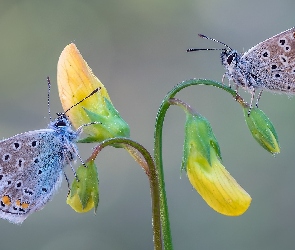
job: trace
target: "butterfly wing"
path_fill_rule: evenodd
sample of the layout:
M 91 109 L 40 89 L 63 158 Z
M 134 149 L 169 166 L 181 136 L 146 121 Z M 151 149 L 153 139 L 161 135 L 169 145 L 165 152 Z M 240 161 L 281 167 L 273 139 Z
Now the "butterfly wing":
M 65 164 L 64 153 L 64 146 L 59 137 L 57 137 L 52 129 L 44 129 L 23 133 L 7 139 L 0 142 L 0 217 L 14 223 L 21 223 L 32 213 L 43 208 L 60 185 L 63 174 L 63 168 Z
M 255 86 L 270 91 L 285 92 L 290 93 L 295 92 L 295 28 L 291 28 L 260 43 L 252 48 L 241 57 L 241 65 L 244 67 L 243 72 L 247 72 L 249 73 L 247 77 L 253 77 L 258 86 Z

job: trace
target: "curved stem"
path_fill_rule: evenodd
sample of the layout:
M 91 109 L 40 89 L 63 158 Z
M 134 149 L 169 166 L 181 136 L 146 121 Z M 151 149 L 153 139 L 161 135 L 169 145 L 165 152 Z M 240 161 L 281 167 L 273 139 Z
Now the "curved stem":
M 193 109 L 189 104 L 179 99 L 175 98 L 170 98 L 168 101 L 170 105 L 176 105 L 181 107 L 185 112 L 189 112 L 191 114 L 198 116 L 200 116 L 200 114 Z
M 159 182 L 160 200 L 161 220 L 164 248 L 166 250 L 171 250 L 173 249 L 171 232 L 170 227 L 169 215 L 166 194 L 165 190 L 164 173 L 163 169 L 162 148 L 162 130 L 165 116 L 168 109 L 171 104 L 174 104 L 173 98 L 170 104 L 170 99 L 172 98 L 182 89 L 192 85 L 207 85 L 216 87 L 222 89 L 226 91 L 234 97 L 234 99 L 242 105 L 246 105 L 244 101 L 236 92 L 236 91 L 225 85 L 211 80 L 199 79 L 189 79 L 191 80 L 184 81 L 175 86 L 164 98 L 158 111 L 155 125 L 154 142 L 154 159 L 158 174 Z
M 152 222 L 153 230 L 154 250 L 162 250 L 161 222 L 160 219 L 160 210 L 159 189 L 158 180 L 155 165 L 152 157 L 148 151 L 140 144 L 130 139 L 126 138 L 120 138 L 119 137 L 115 138 L 107 139 L 94 148 L 92 155 L 88 158 L 86 162 L 90 161 L 95 159 L 100 151 L 107 146 L 117 146 L 119 145 L 125 148 L 132 156 L 142 166 L 146 173 L 149 178 L 150 185 L 150 189 L 152 201 Z

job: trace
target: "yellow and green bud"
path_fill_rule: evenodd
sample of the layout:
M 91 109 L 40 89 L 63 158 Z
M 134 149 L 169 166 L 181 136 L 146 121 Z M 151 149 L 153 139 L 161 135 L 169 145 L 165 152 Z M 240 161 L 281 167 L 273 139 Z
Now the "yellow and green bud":
M 224 215 L 233 216 L 237 216 L 242 214 L 249 208 L 251 201 L 251 197 L 236 181 L 223 166 L 221 162 L 221 157 L 219 145 L 208 121 L 203 116 L 187 113 L 185 131 L 184 154 L 182 164 L 182 168 L 186 170 L 189 179 L 192 185 L 211 208 Z
M 97 169 L 95 165 L 94 161 L 91 161 L 86 164 L 86 166 L 82 165 L 78 168 L 76 173 L 78 180 L 76 178 L 72 183 L 71 189 L 69 194 L 67 198 L 67 204 L 71 206 L 75 211 L 81 213 L 85 213 L 94 208 L 95 213 L 98 207 L 99 197 L 98 178 Z
M 92 122 L 96 122 L 100 123 L 86 127 L 82 130 L 89 136 L 82 141 L 87 142 L 99 142 L 112 137 L 129 137 L 130 133 L 130 129 L 128 125 L 121 117 L 113 105 L 106 89 L 97 77 L 93 74 L 91 69 L 80 53 L 75 44 L 71 43 L 64 48 L 59 58 L 57 69 L 57 79 L 60 99 L 64 110 L 67 110 L 90 94 L 94 90 L 98 88 L 98 92 L 78 105 L 70 109 L 67 113 L 74 127 L 77 128 L 84 124 Z

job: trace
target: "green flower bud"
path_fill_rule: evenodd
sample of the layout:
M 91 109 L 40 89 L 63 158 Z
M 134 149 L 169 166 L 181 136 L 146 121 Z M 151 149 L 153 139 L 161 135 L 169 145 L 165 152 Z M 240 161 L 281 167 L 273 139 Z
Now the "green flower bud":
M 261 109 L 255 108 L 252 109 L 250 115 L 248 115 L 248 107 L 244 107 L 244 117 L 252 135 L 255 139 L 262 147 L 268 151 L 273 154 L 279 153 L 280 151 L 277 134 L 273 125 L 269 119 Z
M 83 213 L 87 212 L 93 208 L 96 213 L 97 207 L 98 207 L 99 197 L 98 178 L 97 169 L 95 165 L 94 161 L 91 161 L 86 164 L 86 168 L 83 164 L 78 168 L 76 173 L 78 180 L 76 179 L 73 181 L 71 189 L 69 194 L 67 198 L 67 203 L 77 212 Z

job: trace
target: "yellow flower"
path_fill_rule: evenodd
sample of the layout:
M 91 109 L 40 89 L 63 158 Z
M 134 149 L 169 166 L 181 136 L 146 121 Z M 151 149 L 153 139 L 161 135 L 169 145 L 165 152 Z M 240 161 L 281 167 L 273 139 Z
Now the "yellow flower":
M 220 161 L 220 152 L 218 143 L 212 131 L 210 124 L 205 118 L 198 115 L 194 115 L 187 113 L 183 162 L 182 168 L 186 170 L 189 180 L 193 186 L 211 208 L 222 214 L 230 216 L 237 216 L 242 214 L 249 208 L 251 201 L 251 197 L 236 181 L 223 166 Z
M 72 43 L 65 47 L 60 56 L 57 68 L 57 79 L 60 99 L 64 110 L 66 111 L 72 106 L 82 100 L 98 87 L 99 91 L 95 94 L 67 112 L 74 127 L 77 128 L 84 124 L 95 121 L 101 123 L 94 125 L 85 127 L 84 130 L 89 136 L 85 141 L 89 142 L 94 141 L 98 142 L 108 138 L 119 136 L 124 137 L 129 137 L 130 131 L 128 124 L 121 118 L 118 112 L 113 106 L 107 91 L 105 87 L 93 73 L 91 69 L 81 55 L 75 44 Z
M 87 163 L 87 167 L 82 165 L 78 168 L 76 173 L 78 180 L 74 180 L 69 194 L 67 198 L 67 204 L 71 206 L 76 212 L 85 213 L 94 208 L 95 213 L 97 208 L 99 200 L 98 177 L 97 170 L 93 160 Z
M 247 106 L 243 108 L 244 112 L 244 116 L 251 133 L 254 138 L 262 147 L 268 151 L 273 154 L 279 153 L 280 149 L 278 141 L 278 137 L 274 127 L 272 123 L 262 110 L 261 110 L 257 108 L 256 107 L 252 109 L 250 115 L 248 115 L 248 108 Z

